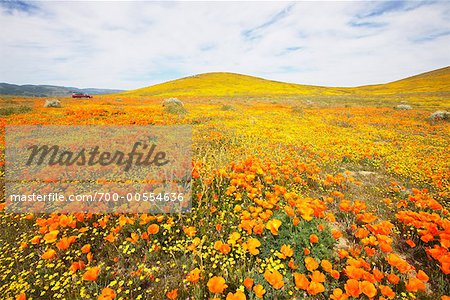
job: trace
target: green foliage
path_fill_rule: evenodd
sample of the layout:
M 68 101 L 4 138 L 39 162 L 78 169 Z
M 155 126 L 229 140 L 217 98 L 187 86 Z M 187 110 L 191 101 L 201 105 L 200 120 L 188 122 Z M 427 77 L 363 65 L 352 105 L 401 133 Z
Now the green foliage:
M 231 111 L 236 109 L 231 105 L 225 104 L 223 106 L 222 104 L 221 110 L 224 111 Z
M 182 115 L 187 114 L 187 110 L 181 105 L 177 103 L 170 103 L 166 105 L 165 104 L 164 111 L 167 113 L 171 114 Z
M 8 116 L 16 114 L 20 114 L 29 112 L 33 109 L 31 107 L 23 105 L 19 105 L 21 106 L 13 106 L 0 108 L 0 115 L 3 116 Z

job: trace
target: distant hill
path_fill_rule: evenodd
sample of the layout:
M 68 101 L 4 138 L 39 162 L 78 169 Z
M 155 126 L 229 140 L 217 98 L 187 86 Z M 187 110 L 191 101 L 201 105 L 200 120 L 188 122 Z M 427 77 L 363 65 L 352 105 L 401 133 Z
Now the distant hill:
M 442 92 L 450 92 L 450 66 L 424 73 L 396 81 L 384 84 L 371 85 L 355 88 L 356 91 L 375 93 L 380 94 L 415 93 Z
M 35 97 L 57 97 L 70 96 L 72 92 L 81 92 L 93 95 L 108 94 L 120 92 L 124 90 L 107 89 L 89 88 L 79 89 L 81 88 L 59 86 L 45 85 L 19 85 L 4 83 L 0 83 L 0 95 L 32 96 Z
M 385 84 L 371 85 L 347 88 L 343 87 L 328 87 L 279 82 L 251 76 L 233 73 L 220 72 L 200 74 L 142 88 L 121 93 L 122 95 L 135 96 L 153 96 L 164 97 L 187 96 L 260 96 L 293 95 L 339 95 L 368 94 L 372 95 L 381 94 L 387 95 L 392 94 L 437 93 L 450 93 L 450 67 L 444 68 Z

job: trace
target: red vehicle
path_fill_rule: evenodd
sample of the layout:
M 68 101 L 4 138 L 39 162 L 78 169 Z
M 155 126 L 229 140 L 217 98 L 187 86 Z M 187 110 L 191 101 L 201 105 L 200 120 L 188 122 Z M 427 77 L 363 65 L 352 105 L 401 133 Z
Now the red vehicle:
M 92 98 L 92 96 L 88 94 L 86 94 L 79 92 L 72 92 L 72 98 Z

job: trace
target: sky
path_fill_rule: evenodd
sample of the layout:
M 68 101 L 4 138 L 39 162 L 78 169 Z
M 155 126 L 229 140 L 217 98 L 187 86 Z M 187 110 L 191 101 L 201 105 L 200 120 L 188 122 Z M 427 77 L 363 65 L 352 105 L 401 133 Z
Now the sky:
M 0 1 L 0 82 L 19 84 L 46 84 L 82 87 L 133 89 L 196 74 L 210 72 L 232 72 L 256 76 L 279 81 L 328 86 L 354 86 L 388 82 L 450 65 L 450 1 L 308 2 L 193 2 L 103 1 L 99 2 L 61 1 L 48 1 L 30 2 Z

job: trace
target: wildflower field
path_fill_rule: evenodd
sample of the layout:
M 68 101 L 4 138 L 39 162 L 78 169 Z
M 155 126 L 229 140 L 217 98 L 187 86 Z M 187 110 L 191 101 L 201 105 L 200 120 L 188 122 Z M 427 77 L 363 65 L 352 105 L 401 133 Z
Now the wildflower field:
M 16 214 L 0 212 L 0 294 L 2 299 L 333 299 L 450 299 L 450 170 L 450 123 L 442 121 L 430 123 L 427 118 L 435 107 L 449 107 L 449 103 L 430 96 L 410 110 L 394 110 L 392 97 L 363 99 L 341 98 L 341 103 L 332 96 L 314 97 L 275 96 L 269 97 L 182 97 L 186 112 L 173 113 L 161 106 L 162 97 L 124 95 L 105 95 L 86 100 L 61 98 L 62 108 L 43 108 L 44 98 L 3 97 L 1 105 L 13 111 L 1 117 L 1 146 L 4 151 L 4 125 L 35 124 L 70 125 L 92 124 L 101 125 L 188 124 L 193 126 L 193 156 L 192 169 L 193 185 L 192 212 L 183 214 Z

